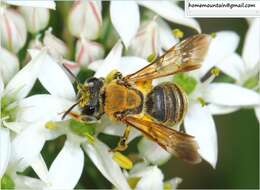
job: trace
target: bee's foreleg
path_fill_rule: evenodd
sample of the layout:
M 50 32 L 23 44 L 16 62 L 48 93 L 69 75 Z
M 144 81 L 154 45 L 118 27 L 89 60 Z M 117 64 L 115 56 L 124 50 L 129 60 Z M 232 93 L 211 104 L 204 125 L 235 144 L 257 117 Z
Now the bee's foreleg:
M 121 137 L 119 141 L 117 146 L 113 149 L 112 150 L 113 152 L 120 151 L 125 151 L 123 150 L 127 149 L 128 145 L 127 141 L 131 130 L 131 126 L 129 125 L 128 124 L 126 128 L 125 128 L 123 136 Z

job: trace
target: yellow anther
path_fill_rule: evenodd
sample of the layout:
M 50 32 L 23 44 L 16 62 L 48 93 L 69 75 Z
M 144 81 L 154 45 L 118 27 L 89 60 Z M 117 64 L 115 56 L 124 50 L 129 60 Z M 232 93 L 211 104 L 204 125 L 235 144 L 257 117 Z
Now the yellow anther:
M 212 38 L 215 38 L 216 37 L 216 33 L 214 32 L 213 32 L 210 34 Z
M 215 66 L 212 70 L 211 68 L 211 74 L 217 76 L 219 76 L 220 72 L 221 71 L 217 68 Z
M 173 35 L 177 38 L 183 38 L 184 34 L 183 31 L 182 31 L 179 29 L 174 29 L 172 32 Z
M 133 166 L 133 164 L 131 160 L 130 159 L 119 152 L 114 152 L 113 159 L 113 160 L 117 162 L 120 167 L 126 169 L 131 169 Z
M 131 188 L 131 189 L 135 189 L 138 182 L 140 181 L 141 177 L 131 177 L 127 179 L 128 183 Z
M 197 100 L 201 105 L 203 108 L 206 104 L 205 100 L 201 97 L 197 97 Z
M 173 188 L 172 184 L 168 182 L 165 182 L 163 185 L 163 190 L 172 190 Z
M 148 62 L 153 62 L 156 58 L 157 57 L 155 53 L 150 54 L 147 58 L 146 58 Z
M 51 129 L 53 129 L 57 128 L 57 124 L 56 126 L 55 122 L 51 121 L 49 121 L 45 124 L 45 128 L 53 130 Z

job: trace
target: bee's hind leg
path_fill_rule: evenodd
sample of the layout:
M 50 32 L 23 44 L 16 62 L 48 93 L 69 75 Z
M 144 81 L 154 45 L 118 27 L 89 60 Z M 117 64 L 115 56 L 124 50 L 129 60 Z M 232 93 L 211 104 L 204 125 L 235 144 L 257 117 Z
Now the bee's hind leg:
M 129 125 L 128 124 L 126 128 L 125 128 L 123 136 L 121 137 L 119 141 L 117 146 L 113 149 L 111 150 L 114 152 L 118 151 L 122 151 L 126 150 L 128 146 L 127 141 L 131 130 L 131 126 Z

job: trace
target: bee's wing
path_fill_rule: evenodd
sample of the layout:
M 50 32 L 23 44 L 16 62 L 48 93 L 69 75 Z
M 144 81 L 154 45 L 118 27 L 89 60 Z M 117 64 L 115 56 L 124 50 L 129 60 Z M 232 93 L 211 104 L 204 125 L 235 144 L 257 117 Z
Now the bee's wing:
M 193 137 L 187 134 L 179 132 L 173 129 L 167 127 L 161 124 L 150 121 L 144 119 L 131 116 L 129 116 L 125 118 L 124 117 L 123 122 L 136 128 L 141 131 L 145 135 L 151 139 L 156 142 L 163 148 L 167 151 L 173 154 L 177 157 L 187 162 L 194 164 L 198 163 L 202 160 L 201 159 L 197 150 L 198 146 L 196 142 Z
M 166 51 L 163 55 L 150 64 L 138 71 L 123 78 L 127 81 L 130 82 L 145 81 L 165 76 L 171 75 L 175 73 L 188 71 L 196 69 L 200 67 L 203 60 L 207 52 L 211 37 L 206 34 L 199 34 L 188 38 L 182 41 L 174 46 L 170 49 Z

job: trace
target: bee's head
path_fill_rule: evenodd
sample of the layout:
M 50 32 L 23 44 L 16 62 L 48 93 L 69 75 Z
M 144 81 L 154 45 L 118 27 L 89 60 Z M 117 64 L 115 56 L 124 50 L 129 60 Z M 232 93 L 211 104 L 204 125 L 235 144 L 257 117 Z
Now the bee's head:
M 99 115 L 101 106 L 100 97 L 100 91 L 104 84 L 102 79 L 96 78 L 94 77 L 87 80 L 86 80 L 84 84 L 79 84 L 78 87 L 79 92 L 78 90 L 79 105 L 81 109 L 82 113 L 82 115 L 92 116 L 96 117 L 95 116 Z
M 78 93 L 78 101 L 74 104 L 63 114 L 62 119 L 64 119 L 71 111 L 75 106 L 79 105 L 80 108 L 82 113 L 81 114 L 85 116 L 88 116 L 97 118 L 101 115 L 102 111 L 102 105 L 100 92 L 102 87 L 103 87 L 104 83 L 102 78 L 97 78 L 93 77 L 85 81 L 84 84 L 81 84 L 76 77 L 64 63 L 63 66 L 71 76 L 75 79 L 77 83 Z

